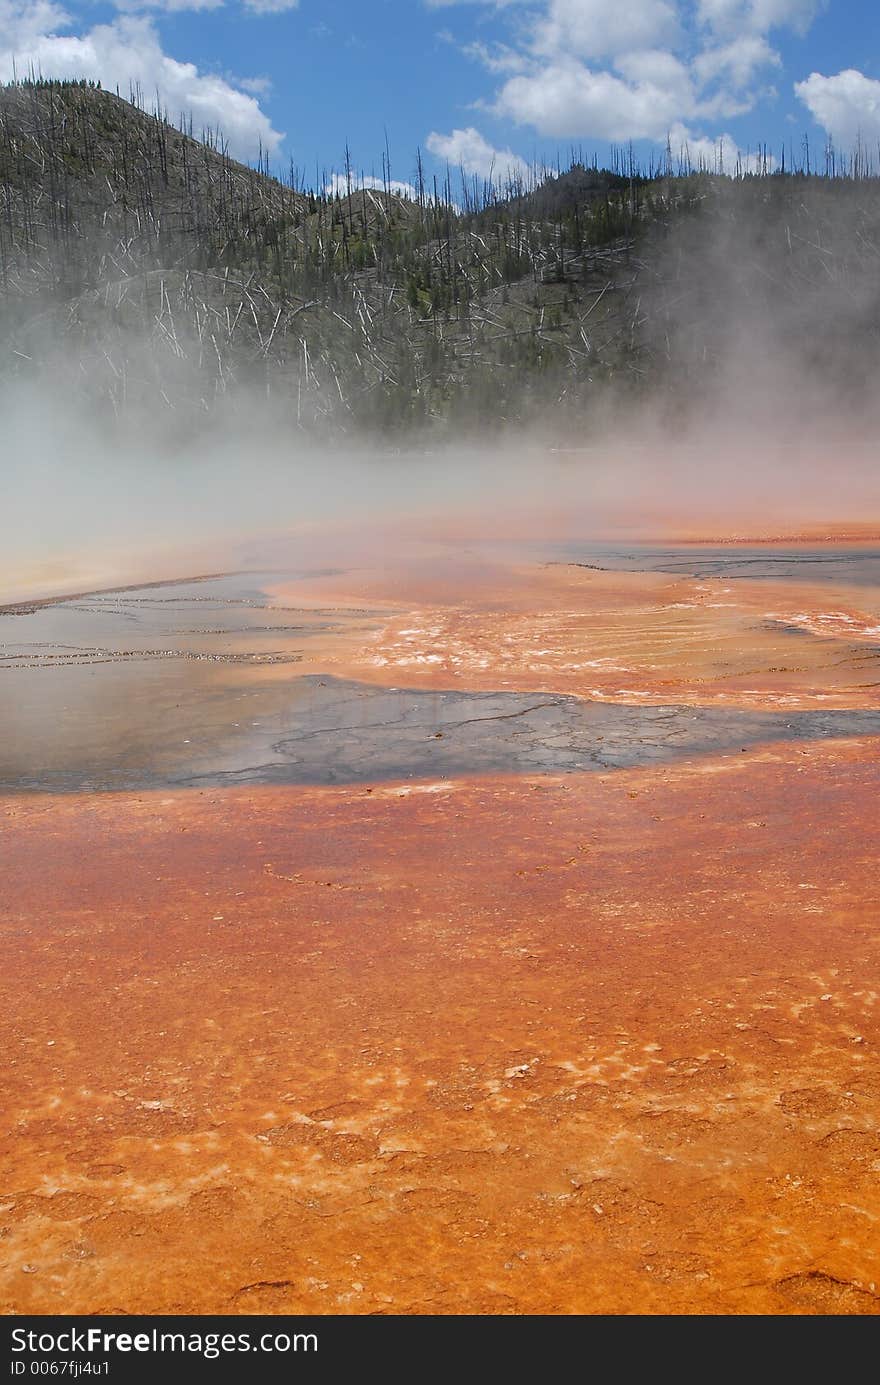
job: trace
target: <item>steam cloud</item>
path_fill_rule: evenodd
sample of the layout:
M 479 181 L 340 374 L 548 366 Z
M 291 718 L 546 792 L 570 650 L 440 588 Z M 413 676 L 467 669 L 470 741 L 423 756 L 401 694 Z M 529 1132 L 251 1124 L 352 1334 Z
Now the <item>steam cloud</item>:
M 296 427 L 291 388 L 267 400 L 263 381 L 241 383 L 220 405 L 185 420 L 157 400 L 118 416 L 96 410 L 87 390 L 61 397 L 50 381 L 55 342 L 44 342 L 46 370 L 2 387 L 4 535 L 0 598 L 9 601 L 54 591 L 259 562 L 261 552 L 329 562 L 415 539 L 451 544 L 503 537 L 527 540 L 608 535 L 777 534 L 878 519 L 877 455 L 880 276 L 880 193 L 875 184 L 790 180 L 780 192 L 773 179 L 723 184 L 703 213 L 672 218 L 638 250 L 627 298 L 641 345 L 634 370 L 598 385 L 573 416 L 547 400 L 528 427 L 498 431 L 489 411 L 476 427 L 457 435 L 337 436 L 327 442 Z M 158 376 L 156 341 L 129 336 L 127 354 Z M 107 368 L 94 354 L 71 359 L 68 346 L 65 377 Z

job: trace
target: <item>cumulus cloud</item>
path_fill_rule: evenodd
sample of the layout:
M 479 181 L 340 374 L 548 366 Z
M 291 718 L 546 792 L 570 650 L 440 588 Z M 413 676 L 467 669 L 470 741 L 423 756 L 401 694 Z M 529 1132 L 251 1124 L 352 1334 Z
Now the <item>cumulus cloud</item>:
M 544 14 L 538 19 L 531 44 L 537 53 L 552 54 L 567 53 L 586 58 L 605 57 L 674 43 L 679 35 L 679 23 L 675 5 L 668 0 L 627 0 L 626 4 L 612 5 L 606 0 L 549 0 Z
M 468 56 L 477 60 L 488 70 L 495 73 L 506 73 L 524 71 L 528 65 L 528 58 L 507 44 L 499 42 L 488 44 L 481 41 L 475 41 L 464 46 L 462 51 Z
M 463 129 L 454 129 L 449 135 L 431 131 L 426 140 L 427 149 L 438 158 L 457 168 L 461 167 L 466 174 L 488 179 L 494 177 L 525 177 L 530 170 L 526 161 L 509 149 L 500 150 L 493 147 L 474 126 Z
M 753 109 L 782 60 L 767 36 L 779 28 L 805 29 L 825 0 L 631 0 L 615 6 L 606 0 L 539 0 L 519 13 L 506 43 L 471 44 L 465 49 L 499 79 L 490 108 L 494 113 L 554 139 L 664 140 L 670 129 L 730 118 Z M 717 148 L 720 135 L 708 143 Z
M 346 174 L 334 173 L 325 185 L 324 190 L 327 195 L 345 197 L 350 192 L 354 193 L 363 189 L 381 191 L 388 191 L 410 200 L 415 200 L 418 195 L 414 185 L 406 181 L 392 180 L 385 182 L 380 178 L 373 175 L 353 175 L 349 178 Z
M 153 11 L 173 12 L 207 10 L 221 8 L 227 0 L 110 0 L 116 9 L 124 12 Z M 300 0 L 242 0 L 243 8 L 252 15 L 271 15 L 286 12 L 298 7 Z
M 79 34 L 67 33 L 73 22 L 71 16 L 52 0 L 29 0 L 24 5 L 13 0 L 0 0 L 0 80 L 11 80 L 16 69 L 20 77 L 31 69 L 45 77 L 93 79 L 127 97 L 131 88 L 139 87 L 147 101 L 157 98 L 173 120 L 180 113 L 192 114 L 194 129 L 219 128 L 233 156 L 246 160 L 255 157 L 260 147 L 271 154 L 277 150 L 284 136 L 273 126 L 255 98 L 222 77 L 200 71 L 194 63 L 178 61 L 165 53 L 152 19 L 127 13 L 110 23 L 96 25 Z
M 148 10 L 163 11 L 168 13 L 216 9 L 223 6 L 226 0 L 111 0 L 117 10 L 125 12 L 135 12 Z
M 808 28 L 819 9 L 824 7 L 828 0 L 697 0 L 697 17 L 702 24 L 720 34 L 735 35 L 747 32 L 763 34 L 775 28 L 789 27 L 802 34 Z
M 818 124 L 841 145 L 854 145 L 858 139 L 880 139 L 880 81 L 867 77 L 857 69 L 846 69 L 832 76 L 825 76 L 813 71 L 805 80 L 795 84 L 795 92 Z
M 559 138 L 595 137 L 613 141 L 633 139 L 662 140 L 672 124 L 691 111 L 692 99 L 683 99 L 680 81 L 666 87 L 650 80 L 628 80 L 605 70 L 593 70 L 578 62 L 568 61 L 548 65 L 528 76 L 517 76 L 508 80 L 498 94 L 494 108 L 497 114 L 534 127 L 543 135 Z
M 714 48 L 709 48 L 698 54 L 693 62 L 694 73 L 700 85 L 707 85 L 717 80 L 726 81 L 734 91 L 740 91 L 750 85 L 762 69 L 782 66 L 780 57 L 763 36 L 755 34 L 740 34 L 729 42 Z
M 233 79 L 235 85 L 255 96 L 264 96 L 271 93 L 273 86 L 272 79 L 265 75 L 250 77 L 244 77 Z
M 498 9 L 504 9 L 514 5 L 529 3 L 529 0 L 424 0 L 426 7 L 430 9 L 450 8 L 454 6 L 465 4 L 489 6 Z
M 273 15 L 289 11 L 298 7 L 300 0 L 243 0 L 245 9 L 255 15 Z

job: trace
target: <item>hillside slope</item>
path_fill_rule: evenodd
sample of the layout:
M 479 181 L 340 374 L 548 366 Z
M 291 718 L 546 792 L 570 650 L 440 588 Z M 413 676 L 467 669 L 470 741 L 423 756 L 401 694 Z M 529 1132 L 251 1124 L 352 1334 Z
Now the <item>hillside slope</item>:
M 673 414 L 713 388 L 761 391 L 767 372 L 750 370 L 762 351 L 787 360 L 787 381 L 803 370 L 854 397 L 868 390 L 876 362 L 880 295 L 880 196 L 875 180 L 781 176 L 729 179 L 691 172 L 647 176 L 573 167 L 531 189 L 473 192 L 462 211 L 447 197 L 406 198 L 357 187 L 346 197 L 309 193 L 229 159 L 217 137 L 201 140 L 101 89 L 82 83 L 34 82 L 0 88 L 0 378 L 45 380 L 109 414 L 163 411 L 185 426 L 223 402 L 265 400 L 301 428 L 344 433 L 542 422 L 553 431 L 570 432 L 613 386 L 624 401 L 655 394 Z

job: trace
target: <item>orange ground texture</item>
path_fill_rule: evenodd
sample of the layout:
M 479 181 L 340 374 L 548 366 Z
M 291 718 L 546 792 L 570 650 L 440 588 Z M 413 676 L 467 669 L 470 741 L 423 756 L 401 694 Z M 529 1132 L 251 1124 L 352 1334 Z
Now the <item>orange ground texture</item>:
M 468 776 L 454 781 L 77 796 L 17 795 L 0 800 L 3 899 L 0 914 L 0 1040 L 3 1052 L 0 1308 L 7 1313 L 874 1314 L 880 1312 L 880 1068 L 877 1061 L 880 958 L 876 742 L 870 738 L 764 746 L 646 769 L 564 776 Z M 877 706 L 870 658 L 877 593 L 765 584 L 712 582 L 552 569 L 487 572 L 479 586 L 428 567 L 393 578 L 373 572 L 315 583 L 313 598 L 386 601 L 387 621 L 327 659 L 328 671 L 402 685 L 553 688 L 579 695 L 772 707 Z M 768 611 L 814 623 L 811 641 L 766 627 Z
M 335 674 L 374 683 L 418 687 L 554 691 L 623 704 L 678 704 L 776 710 L 824 710 L 880 706 L 880 588 L 797 582 L 681 578 L 662 573 L 611 572 L 564 564 L 495 566 L 459 560 L 451 564 L 435 560 L 413 565 L 396 575 L 374 568 L 271 589 L 278 600 L 387 608 L 387 615 L 368 640 L 339 638 L 336 651 L 321 651 L 322 668 Z

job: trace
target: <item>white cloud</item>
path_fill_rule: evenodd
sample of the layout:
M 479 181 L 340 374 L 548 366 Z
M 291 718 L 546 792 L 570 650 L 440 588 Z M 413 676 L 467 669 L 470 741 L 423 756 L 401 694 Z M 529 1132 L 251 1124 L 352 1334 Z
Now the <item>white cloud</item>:
M 226 0 L 111 0 L 117 10 L 125 12 L 135 12 L 149 10 L 169 12 L 208 10 L 215 9 L 223 6 Z
M 846 69 L 829 78 L 814 71 L 806 80 L 795 84 L 795 92 L 814 118 L 840 145 L 854 145 L 858 139 L 880 139 L 880 81 L 869 78 L 856 69 Z
M 418 193 L 413 184 L 395 179 L 385 183 L 382 179 L 372 175 L 352 175 L 350 179 L 344 174 L 334 173 L 325 185 L 324 190 L 327 195 L 345 197 L 350 192 L 355 193 L 363 189 L 390 192 L 411 200 L 417 199 Z
M 463 169 L 466 174 L 484 178 L 494 177 L 503 180 L 508 176 L 520 177 L 528 174 L 529 166 L 521 157 L 508 149 L 502 150 L 494 148 L 473 126 L 465 129 L 455 129 L 447 135 L 432 131 L 427 137 L 426 146 L 430 152 L 453 167 Z
M 781 66 L 781 59 L 778 53 L 772 49 L 763 36 L 755 34 L 741 34 L 729 42 L 720 46 L 707 49 L 697 55 L 693 63 L 694 75 L 703 86 L 718 80 L 726 81 L 736 92 L 750 86 L 762 69 Z
M 234 84 L 242 89 L 256 96 L 265 96 L 271 93 L 273 86 L 272 78 L 262 75 L 246 78 L 233 78 Z
M 227 0 L 110 0 L 114 7 L 122 12 L 155 11 L 172 12 L 210 10 L 223 7 Z M 272 15 L 289 11 L 298 7 L 300 0 L 242 0 L 244 9 L 254 15 Z
M 632 139 L 663 140 L 672 124 L 691 113 L 693 100 L 687 79 L 678 74 L 670 85 L 660 85 L 652 80 L 630 81 L 604 70 L 594 70 L 571 60 L 543 67 L 531 75 L 510 78 L 498 94 L 494 108 L 497 114 L 534 127 L 543 135 L 559 138 L 595 137 L 616 141 Z
M 569 54 L 586 58 L 600 58 L 676 42 L 679 28 L 675 5 L 668 0 L 627 0 L 626 4 L 613 4 L 606 0 L 549 0 L 545 14 L 537 21 L 532 45 L 537 53 L 550 55 Z
M 488 45 L 479 40 L 464 46 L 462 50 L 466 55 L 477 60 L 488 70 L 495 73 L 520 72 L 528 67 L 528 58 L 508 45 L 498 42 Z
M 172 120 L 181 113 L 192 114 L 194 129 L 219 128 L 235 158 L 254 159 L 260 147 L 271 154 L 277 150 L 284 136 L 275 130 L 255 98 L 218 76 L 198 71 L 196 64 L 178 61 L 164 52 L 152 19 L 126 14 L 108 24 L 97 25 L 80 34 L 64 33 L 74 22 L 65 10 L 48 0 L 30 0 L 23 5 L 13 0 L 0 0 L 0 80 L 12 80 L 14 66 L 21 77 L 31 68 L 46 77 L 93 79 L 127 97 L 132 86 L 139 85 L 147 104 L 157 97 Z
M 826 0 L 631 0 L 615 5 L 607 0 L 535 0 L 512 27 L 510 44 L 471 44 L 466 50 L 500 79 L 490 110 L 553 139 L 664 140 L 671 127 L 727 119 L 751 111 L 762 96 L 772 94 L 769 77 L 782 61 L 766 36 L 777 28 L 805 29 Z
M 243 0 L 245 9 L 256 16 L 271 15 L 287 12 L 298 7 L 300 0 Z
M 6 46 L 24 45 L 47 32 L 66 25 L 68 17 L 62 7 L 51 0 L 32 0 L 22 5 L 13 0 L 0 0 L 0 32 L 3 36 L 1 52 Z
M 734 36 L 746 32 L 764 34 L 775 28 L 789 27 L 801 33 L 808 28 L 820 7 L 824 7 L 828 0 L 697 0 L 697 16 L 699 21 L 717 33 Z
M 663 50 L 640 50 L 622 53 L 614 60 L 614 67 L 625 79 L 636 85 L 650 85 L 674 91 L 678 100 L 683 104 L 688 104 L 693 100 L 692 84 L 687 66 L 671 53 Z
M 498 9 L 504 9 L 517 4 L 530 3 L 530 0 L 424 0 L 426 7 L 430 9 L 450 8 L 457 5 L 466 4 L 480 4 Z

